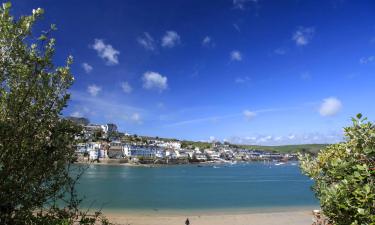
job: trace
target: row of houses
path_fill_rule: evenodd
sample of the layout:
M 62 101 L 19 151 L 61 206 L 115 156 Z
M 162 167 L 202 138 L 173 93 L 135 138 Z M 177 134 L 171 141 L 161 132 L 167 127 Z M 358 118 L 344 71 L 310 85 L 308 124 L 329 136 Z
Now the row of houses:
M 125 143 L 118 141 L 113 141 L 111 142 L 93 142 L 81 143 L 77 145 L 77 153 L 87 156 L 90 160 L 94 160 L 107 158 L 122 159 L 120 158 L 137 159 L 141 158 L 154 159 L 188 159 L 198 161 L 235 161 L 270 160 L 275 160 L 279 161 L 284 160 L 296 159 L 296 154 L 288 154 L 274 153 L 256 150 L 240 149 L 234 149 L 227 146 L 215 147 L 202 150 L 198 148 L 190 149 L 182 149 L 181 146 L 174 143 L 162 142 L 144 145 L 139 145 L 132 143 Z

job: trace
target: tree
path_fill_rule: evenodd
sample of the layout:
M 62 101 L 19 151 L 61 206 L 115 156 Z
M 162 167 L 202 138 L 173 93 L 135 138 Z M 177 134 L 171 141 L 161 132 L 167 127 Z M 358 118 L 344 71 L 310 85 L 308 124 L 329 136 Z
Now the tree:
M 353 118 L 353 126 L 344 128 L 346 141 L 342 143 L 331 145 L 321 150 L 316 158 L 313 158 L 309 155 L 300 155 L 301 167 L 303 172 L 312 178 L 315 182 L 313 188 L 320 203 L 323 212 L 329 219 L 331 223 L 340 225 L 353 224 L 375 224 L 375 127 L 373 123 L 367 121 L 367 117 L 363 119 L 361 114 L 358 114 L 356 118 Z
M 56 67 L 53 62 L 55 39 L 48 37 L 56 28 L 53 24 L 48 31 L 44 31 L 36 40 L 33 35 L 32 28 L 35 23 L 43 14 L 43 10 L 39 8 L 35 10 L 28 16 L 23 16 L 16 20 L 10 15 L 11 3 L 4 3 L 0 9 L 0 224 L 71 224 L 77 221 L 88 224 L 97 220 L 98 213 L 91 217 L 78 210 L 79 200 L 75 191 L 75 184 L 81 173 L 77 170 L 78 177 L 72 176 L 72 164 L 75 160 L 74 149 L 74 136 L 80 133 L 80 128 L 70 121 L 61 118 L 61 112 L 66 105 L 69 98 L 68 89 L 74 80 L 70 70 L 72 56 L 68 58 L 65 66 Z
M 115 131 L 109 131 L 107 135 L 107 139 L 110 141 L 113 140 L 117 140 L 121 138 L 121 134 L 119 132 Z
M 103 136 L 104 134 L 103 130 L 99 129 L 97 130 L 95 130 L 93 134 L 93 141 L 98 141 L 103 139 Z
M 85 126 L 89 124 L 90 123 L 89 119 L 82 117 L 74 117 L 70 116 L 65 118 L 68 119 L 74 122 L 79 125 Z

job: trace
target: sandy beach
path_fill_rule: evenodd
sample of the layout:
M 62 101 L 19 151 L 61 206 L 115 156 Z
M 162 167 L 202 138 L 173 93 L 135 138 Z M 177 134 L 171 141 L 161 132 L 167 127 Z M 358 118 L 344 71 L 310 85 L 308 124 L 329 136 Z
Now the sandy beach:
M 304 209 L 304 210 L 289 211 L 283 212 L 250 213 L 222 213 L 224 212 L 216 213 L 195 213 L 163 214 L 165 213 L 160 214 L 152 213 L 148 214 L 136 213 L 119 213 L 121 212 L 105 213 L 105 214 L 110 221 L 115 224 L 122 225 L 184 225 L 186 218 L 189 218 L 191 225 L 257 225 L 255 224 L 264 225 L 279 225 L 283 224 L 290 225 L 310 225 L 312 222 L 312 214 L 311 210 Z

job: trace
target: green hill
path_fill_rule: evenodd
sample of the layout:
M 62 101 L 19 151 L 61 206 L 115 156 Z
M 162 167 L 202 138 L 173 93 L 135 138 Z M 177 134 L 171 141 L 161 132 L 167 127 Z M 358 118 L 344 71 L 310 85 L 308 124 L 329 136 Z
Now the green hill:
M 311 152 L 309 153 L 315 154 L 320 150 L 325 147 L 329 145 L 327 144 L 305 144 L 301 145 L 292 145 L 272 146 L 268 146 L 248 145 L 237 145 L 238 147 L 248 149 L 253 149 L 260 150 L 277 152 L 284 153 L 306 152 Z
M 257 150 L 270 151 L 275 152 L 286 153 L 307 152 L 314 154 L 316 154 L 320 150 L 325 147 L 329 145 L 327 144 L 312 144 L 290 145 L 272 146 L 250 145 L 246 145 L 230 144 L 231 147 L 238 148 Z M 190 147 L 198 147 L 201 149 L 210 148 L 212 145 L 212 143 L 206 142 L 188 141 L 184 140 L 183 142 L 182 140 L 182 147 L 185 148 L 189 146 Z

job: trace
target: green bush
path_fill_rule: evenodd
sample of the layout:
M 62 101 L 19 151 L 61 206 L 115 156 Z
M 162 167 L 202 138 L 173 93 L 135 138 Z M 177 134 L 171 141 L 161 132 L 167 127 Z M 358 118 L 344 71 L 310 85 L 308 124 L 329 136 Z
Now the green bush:
M 320 203 L 323 212 L 329 219 L 331 223 L 340 225 L 375 224 L 375 127 L 373 123 L 367 121 L 367 117 L 363 119 L 361 114 L 358 114 L 356 118 L 353 118 L 353 126 L 344 128 L 346 141 L 342 143 L 331 145 L 320 151 L 316 159 L 308 155 L 300 155 L 300 165 L 303 172 L 315 181 L 313 188 Z
M 0 224 L 93 224 L 97 222 L 108 224 L 105 219 L 101 220 L 101 213 L 90 214 L 80 211 L 78 207 L 81 201 L 77 196 L 75 185 L 82 172 L 78 167 L 73 167 L 72 163 L 76 160 L 76 156 L 74 147 L 76 135 L 81 134 L 81 128 L 71 121 L 61 118 L 61 113 L 70 98 L 68 91 L 74 80 L 73 76 L 70 71 L 73 57 L 68 57 L 66 64 L 62 66 L 54 66 L 53 59 L 55 51 L 55 39 L 48 37 L 57 28 L 53 25 L 36 38 L 33 34 L 33 26 L 43 15 L 43 9 L 33 10 L 32 14 L 15 19 L 11 14 L 11 3 L 4 3 L 0 9 Z M 75 172 L 78 176 L 73 176 L 72 168 L 76 168 Z

